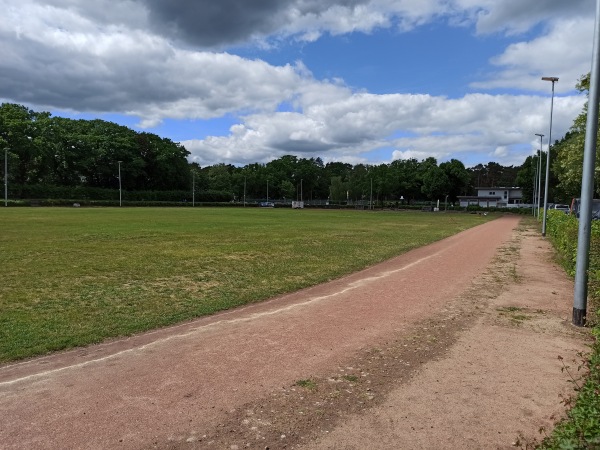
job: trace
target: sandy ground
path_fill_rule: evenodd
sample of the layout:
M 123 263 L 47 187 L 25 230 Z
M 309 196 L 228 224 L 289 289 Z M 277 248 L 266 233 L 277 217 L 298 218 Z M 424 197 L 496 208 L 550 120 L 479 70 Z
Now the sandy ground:
M 0 367 L 0 448 L 81 449 L 209 448 L 234 450 L 245 448 L 361 449 L 470 448 L 511 448 L 520 435 L 522 442 L 540 437 L 539 427 L 549 428 L 564 410 L 560 398 L 571 394 L 572 383 L 558 356 L 576 369 L 577 351 L 586 350 L 587 333 L 570 325 L 573 285 L 554 263 L 550 245 L 513 217 L 504 217 L 344 278 L 269 301 L 135 337 Z

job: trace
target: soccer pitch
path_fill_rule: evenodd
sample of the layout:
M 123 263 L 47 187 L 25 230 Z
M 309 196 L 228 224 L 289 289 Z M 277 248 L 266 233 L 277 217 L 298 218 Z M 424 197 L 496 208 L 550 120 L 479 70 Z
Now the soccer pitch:
M 2 281 L 0 285 L 0 360 L 4 362 L 145 331 L 253 302 L 336 278 L 479 224 L 492 218 L 469 214 L 424 213 L 420 212 L 268 209 L 256 208 L 199 208 L 8 208 L 0 210 L 0 229 Z

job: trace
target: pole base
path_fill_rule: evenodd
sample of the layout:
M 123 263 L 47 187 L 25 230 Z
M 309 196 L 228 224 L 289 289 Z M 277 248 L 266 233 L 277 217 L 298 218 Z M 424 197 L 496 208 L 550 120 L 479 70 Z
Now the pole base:
M 584 309 L 573 308 L 573 310 L 572 323 L 576 326 L 582 327 L 585 326 L 586 318 L 586 310 Z

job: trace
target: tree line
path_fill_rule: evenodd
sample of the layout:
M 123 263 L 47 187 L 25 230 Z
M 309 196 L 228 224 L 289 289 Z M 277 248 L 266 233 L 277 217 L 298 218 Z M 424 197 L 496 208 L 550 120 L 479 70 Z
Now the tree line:
M 265 164 L 255 163 L 239 167 L 228 164 L 217 164 L 204 167 L 188 162 L 189 153 L 183 145 L 150 133 L 133 131 L 127 127 L 103 120 L 78 120 L 51 116 L 49 112 L 35 112 L 22 105 L 3 103 L 0 107 L 0 132 L 1 158 L 8 157 L 8 182 L 12 198 L 79 198 L 98 198 L 114 196 L 114 190 L 119 188 L 119 169 L 122 189 L 132 197 L 137 193 L 138 197 L 180 201 L 191 200 L 192 188 L 196 196 L 214 201 L 242 201 L 244 197 L 248 199 L 325 200 L 339 203 L 371 199 L 379 201 L 400 201 L 437 200 L 455 202 L 458 196 L 472 194 L 475 186 L 514 186 L 523 167 L 503 166 L 494 162 L 467 168 L 457 158 L 438 164 L 436 158 L 396 160 L 388 164 L 371 165 L 336 162 L 324 163 L 321 158 L 302 158 L 286 155 Z
M 371 165 L 336 162 L 325 163 L 319 158 L 299 158 L 289 154 L 265 164 L 254 163 L 242 167 L 220 164 L 197 169 L 197 181 L 202 189 L 217 189 L 231 192 L 236 200 L 242 198 L 245 193 L 248 198 L 271 199 L 305 200 L 326 199 L 336 203 L 366 200 L 393 202 L 399 201 L 444 200 L 448 195 L 448 201 L 455 202 L 458 196 L 470 194 L 476 185 L 495 186 L 513 184 L 518 168 L 504 167 L 494 162 L 467 169 L 462 162 L 455 159 L 438 164 L 435 158 L 430 157 L 421 161 L 414 159 L 396 160 L 388 164 Z

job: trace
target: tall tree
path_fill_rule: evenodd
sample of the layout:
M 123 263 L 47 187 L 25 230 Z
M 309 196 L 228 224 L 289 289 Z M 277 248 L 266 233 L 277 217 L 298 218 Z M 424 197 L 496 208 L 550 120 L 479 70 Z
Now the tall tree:
M 518 172 L 516 179 L 516 185 L 521 187 L 523 192 L 523 201 L 527 203 L 533 203 L 534 193 L 540 183 L 536 181 L 539 164 L 540 151 L 536 156 L 528 156 Z M 545 183 L 545 174 L 543 170 L 541 172 L 541 182 L 542 196 Z M 541 155 L 542 161 L 541 167 L 545 168 L 546 155 L 543 151 Z
M 452 159 L 448 162 L 444 162 L 439 165 L 440 169 L 446 174 L 448 181 L 448 192 L 444 195 L 448 195 L 451 201 L 453 202 L 457 201 L 457 196 L 466 194 L 469 182 L 471 177 L 468 171 L 465 167 L 463 163 L 456 159 Z
M 330 200 L 334 203 L 340 204 L 347 200 L 348 187 L 348 183 L 343 181 L 342 176 L 335 176 L 331 178 L 330 192 L 331 192 L 330 196 Z
M 47 146 L 44 133 L 50 113 L 39 113 L 28 109 L 23 105 L 5 103 L 0 106 L 0 135 L 3 145 L 3 149 L 7 147 L 12 168 L 11 173 L 12 181 L 18 185 L 22 185 L 26 183 L 39 183 L 47 175 L 49 154 L 45 152 Z
M 423 179 L 422 192 L 426 195 L 428 199 L 435 201 L 436 200 L 443 200 L 450 190 L 450 182 L 444 170 L 436 165 L 437 166 L 429 166 L 423 174 Z
M 551 151 L 555 156 L 551 164 L 553 171 L 556 175 L 558 180 L 558 190 L 561 196 L 561 200 L 565 202 L 572 197 L 579 197 L 581 190 L 584 148 L 585 140 L 588 104 L 586 103 L 582 111 L 574 121 L 570 130 L 561 141 L 557 142 L 552 146 Z M 581 78 L 576 87 L 581 92 L 588 94 L 590 79 L 590 75 L 588 74 Z M 594 190 L 595 196 L 600 194 L 598 179 L 600 172 L 600 158 L 597 156 L 595 164 L 595 185 Z

